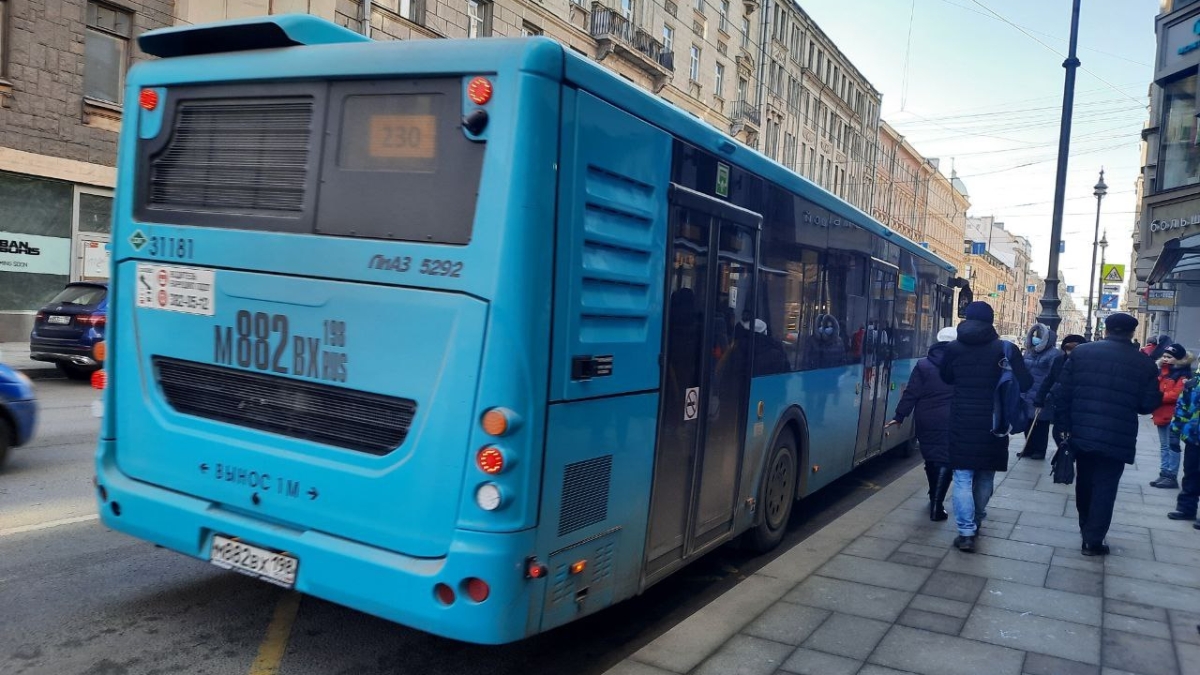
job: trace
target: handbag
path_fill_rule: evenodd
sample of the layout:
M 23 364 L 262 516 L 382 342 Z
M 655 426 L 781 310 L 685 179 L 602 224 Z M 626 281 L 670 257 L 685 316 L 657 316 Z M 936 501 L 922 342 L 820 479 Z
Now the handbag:
M 1054 483 L 1069 485 L 1074 483 L 1076 451 L 1073 447 L 1069 437 L 1059 444 L 1051 462 L 1051 475 Z

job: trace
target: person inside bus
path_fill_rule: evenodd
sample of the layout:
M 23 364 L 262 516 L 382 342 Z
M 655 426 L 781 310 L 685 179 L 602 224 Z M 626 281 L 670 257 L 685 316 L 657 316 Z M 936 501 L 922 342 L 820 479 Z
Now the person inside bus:
M 791 371 L 787 354 L 780 342 L 769 336 L 767 323 L 760 319 L 755 319 L 754 348 L 754 376 L 778 374 Z
M 805 346 L 804 364 L 806 370 L 836 367 L 845 365 L 846 350 L 841 336 L 839 323 L 835 317 L 829 314 L 822 314 L 817 319 L 814 333 Z

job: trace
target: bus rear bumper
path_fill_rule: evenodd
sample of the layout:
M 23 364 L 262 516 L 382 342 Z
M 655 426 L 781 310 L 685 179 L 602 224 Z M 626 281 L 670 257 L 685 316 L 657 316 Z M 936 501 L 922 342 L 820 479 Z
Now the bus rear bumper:
M 287 553 L 299 559 L 295 590 L 447 638 L 483 644 L 501 644 L 515 641 L 538 632 L 538 614 L 531 610 L 540 603 L 542 580 L 525 579 L 525 551 L 534 551 L 534 531 L 496 534 L 457 530 L 446 558 L 416 558 L 315 531 L 296 530 L 229 510 L 222 505 L 128 478 L 115 466 L 111 441 L 101 441 L 97 461 L 101 520 L 107 527 L 207 562 L 213 534 L 231 536 L 260 547 Z M 476 603 L 467 595 L 467 578 L 483 579 L 491 590 L 485 601 Z M 434 587 L 441 582 L 454 590 L 455 601 L 448 606 L 438 600 Z

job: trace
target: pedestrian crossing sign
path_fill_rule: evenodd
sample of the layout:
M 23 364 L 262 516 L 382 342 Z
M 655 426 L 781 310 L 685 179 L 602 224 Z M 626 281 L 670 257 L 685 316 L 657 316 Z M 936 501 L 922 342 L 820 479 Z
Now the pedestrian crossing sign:
M 1122 282 L 1124 277 L 1125 265 L 1121 264 L 1105 264 L 1102 268 L 1102 281 L 1105 283 L 1114 283 L 1118 284 Z

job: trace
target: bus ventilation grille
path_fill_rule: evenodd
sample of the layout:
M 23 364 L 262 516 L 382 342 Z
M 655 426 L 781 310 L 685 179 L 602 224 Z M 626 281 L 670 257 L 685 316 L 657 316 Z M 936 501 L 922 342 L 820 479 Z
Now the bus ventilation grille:
M 604 521 L 607 517 L 612 460 L 612 455 L 592 459 L 567 465 L 564 470 L 562 493 L 562 504 L 558 528 L 558 536 L 562 536 L 596 523 Z
M 153 360 L 157 379 L 168 403 L 181 413 L 375 455 L 385 455 L 403 443 L 416 410 L 415 401 L 269 375 L 156 356 Z
M 185 101 L 180 103 L 168 145 L 150 161 L 149 207 L 161 209 L 180 209 L 212 213 L 265 214 L 302 211 L 309 167 L 309 153 L 312 136 L 313 103 L 311 99 L 301 98 L 275 101 Z

